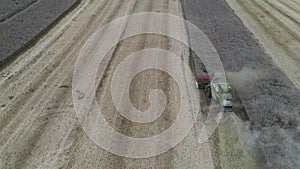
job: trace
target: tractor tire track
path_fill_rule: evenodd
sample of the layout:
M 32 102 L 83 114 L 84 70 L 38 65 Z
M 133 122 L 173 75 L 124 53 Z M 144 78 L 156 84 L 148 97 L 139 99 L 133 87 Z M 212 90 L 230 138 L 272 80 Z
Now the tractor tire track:
M 256 8 L 248 8 L 245 4 L 247 3 L 241 3 L 239 0 L 235 2 L 242 7 L 248 14 L 250 16 L 263 28 L 265 33 L 267 33 L 270 37 L 265 38 L 272 38 L 273 41 L 279 48 L 276 54 L 271 51 L 273 50 L 269 50 L 269 53 L 271 53 L 277 63 L 280 67 L 288 76 L 299 89 L 300 87 L 300 77 L 298 72 L 300 72 L 299 67 L 295 64 L 299 62 L 300 58 L 299 58 L 297 53 L 299 53 L 300 49 L 297 44 L 300 44 L 300 36 L 291 31 L 290 28 L 285 25 L 278 19 L 274 16 L 273 12 L 267 11 L 259 3 L 252 1 L 247 2 L 250 6 L 254 6 Z M 288 56 L 290 58 L 280 57 L 282 56 L 277 57 L 279 52 Z M 272 42 L 267 42 L 263 41 L 264 45 L 271 45 Z M 266 46 L 267 50 L 270 48 Z M 262 17 L 266 15 L 268 17 Z M 286 31 L 280 31 L 284 29 Z M 298 26 L 299 28 L 299 23 Z
M 74 65 L 80 50 L 89 37 L 102 26 L 119 17 L 133 13 L 152 12 L 170 13 L 182 17 L 180 2 L 176 0 L 145 0 L 133 0 L 125 2 L 121 0 L 111 1 L 105 0 L 99 1 L 81 1 L 78 7 L 54 27 L 31 48 L 1 70 L 0 91 L 4 93 L 0 97 L 0 103 L 5 106 L 0 107 L 0 167 L 11 168 L 136 168 L 211 168 L 210 163 L 202 167 L 202 163 L 210 160 L 209 146 L 198 144 L 194 131 L 180 144 L 173 149 L 159 156 L 143 159 L 132 159 L 117 156 L 98 147 L 84 132 L 76 116 L 72 103 L 72 78 Z M 175 97 L 177 89 L 173 81 L 168 75 L 158 72 L 142 73 L 137 82 L 133 82 L 132 94 L 134 103 L 140 109 L 146 108 L 148 104 L 141 100 L 147 95 L 142 86 L 152 89 L 147 84 L 147 79 L 153 81 L 153 87 L 163 88 L 171 99 L 170 107 L 158 123 L 141 126 L 124 120 L 108 102 L 106 95 L 110 94 L 110 80 L 117 66 L 131 53 L 145 48 L 156 47 L 172 51 L 183 58 L 187 58 L 188 52 L 183 53 L 182 44 L 168 38 L 155 35 L 143 35 L 127 39 L 121 42 L 109 52 L 99 67 L 98 74 L 99 80 L 97 84 L 97 101 L 106 106 L 107 110 L 104 114 L 115 129 L 129 136 L 151 136 L 161 132 L 170 126 L 175 116 L 171 111 L 175 110 L 180 99 Z M 175 25 L 184 27 L 182 23 L 166 23 L 164 29 L 171 29 Z M 139 26 L 146 29 L 153 24 L 146 19 L 144 24 Z M 125 30 L 131 28 L 133 21 L 129 19 Z M 167 60 L 163 63 L 172 69 L 172 64 Z M 141 64 L 141 60 L 135 60 L 133 65 Z M 187 155 L 192 154 L 192 158 Z

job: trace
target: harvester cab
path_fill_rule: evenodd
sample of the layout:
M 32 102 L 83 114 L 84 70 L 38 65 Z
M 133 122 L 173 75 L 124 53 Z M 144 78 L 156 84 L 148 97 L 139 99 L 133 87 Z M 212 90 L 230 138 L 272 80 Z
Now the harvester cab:
M 212 97 L 213 101 L 217 103 L 220 103 L 221 106 L 225 108 L 231 108 L 233 104 L 232 102 L 233 98 L 233 92 L 232 87 L 228 82 L 227 84 L 225 75 L 221 74 L 213 74 L 212 73 L 211 78 L 208 84 L 204 86 L 204 91 L 207 97 Z

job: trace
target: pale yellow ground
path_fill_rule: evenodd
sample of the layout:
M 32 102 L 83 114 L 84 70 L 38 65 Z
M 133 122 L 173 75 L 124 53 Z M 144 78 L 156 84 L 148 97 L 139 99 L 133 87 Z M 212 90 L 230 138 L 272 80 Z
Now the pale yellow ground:
M 211 153 L 208 143 L 200 144 L 197 141 L 195 128 L 193 128 L 186 138 L 177 146 L 164 154 L 155 157 L 144 159 L 133 159 L 120 157 L 110 153 L 95 145 L 83 131 L 74 111 L 71 94 L 72 88 L 72 76 L 75 62 L 79 52 L 86 41 L 98 27 L 107 23 L 114 19 L 127 14 L 150 11 L 170 13 L 178 16 L 182 16 L 179 0 L 86 0 L 82 0 L 80 5 L 63 19 L 35 45 L 17 58 L 14 62 L 1 71 L 0 82 L 0 104 L 0 168 L 89 168 L 93 169 L 98 168 L 176 168 L 180 169 L 187 168 L 213 168 Z M 99 72 L 106 75 L 97 89 L 97 99 L 100 104 L 106 105 L 106 117 L 117 130 L 126 134 L 136 136 L 148 136 L 160 132 L 174 121 L 174 114 L 166 113 L 160 122 L 147 127 L 123 121 L 120 115 L 116 114 L 114 107 L 109 103 L 110 99 L 105 96 L 110 86 L 108 80 L 112 75 L 114 67 L 129 53 L 136 50 L 149 47 L 158 47 L 170 50 L 180 55 L 187 61 L 188 55 L 187 49 L 177 42 L 163 37 L 144 35 L 145 36 L 134 37 L 123 42 L 109 53 Z M 167 75 L 160 72 L 147 72 L 135 80 L 132 85 L 132 100 L 134 105 L 141 109 L 145 108 L 146 104 L 138 99 L 146 94 L 144 89 L 146 85 L 141 85 L 139 80 L 149 80 L 143 83 L 151 83 L 167 90 L 170 101 L 169 112 L 177 108 L 178 102 L 176 90 L 176 85 Z M 172 67 L 167 61 L 166 66 Z M 145 19 L 145 25 L 150 24 Z M 184 26 L 180 22 L 178 26 Z M 139 64 L 138 60 L 135 64 Z

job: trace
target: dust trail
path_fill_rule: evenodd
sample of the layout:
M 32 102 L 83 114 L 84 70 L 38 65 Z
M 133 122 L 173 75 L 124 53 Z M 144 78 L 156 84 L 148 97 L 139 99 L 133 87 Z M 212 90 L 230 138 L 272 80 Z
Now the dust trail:
M 271 78 L 268 72 L 259 71 L 248 68 L 245 68 L 239 72 L 228 73 L 229 78 L 233 85 L 234 89 L 238 91 L 239 96 L 243 98 L 243 104 L 249 113 L 250 108 L 256 112 L 257 116 L 250 115 L 250 121 L 245 122 L 232 118 L 235 120 L 230 120 L 231 129 L 235 131 L 238 136 L 238 144 L 236 144 L 236 148 L 242 150 L 245 155 L 255 159 L 256 163 L 261 167 L 266 168 L 298 168 L 300 159 L 300 119 L 299 114 L 300 110 L 299 106 L 292 106 L 289 100 L 284 102 L 285 90 L 280 90 L 276 91 L 277 97 L 274 98 L 270 97 L 274 93 L 271 91 L 266 94 L 263 88 L 257 88 L 257 93 L 253 93 L 255 84 L 265 81 L 270 81 Z M 269 118 L 259 117 L 259 114 L 269 114 L 273 120 L 269 120 Z M 280 81 L 276 83 L 278 89 L 285 88 L 287 86 L 280 85 Z M 261 92 L 261 96 L 256 99 L 252 99 Z M 271 105 L 278 104 L 275 106 Z

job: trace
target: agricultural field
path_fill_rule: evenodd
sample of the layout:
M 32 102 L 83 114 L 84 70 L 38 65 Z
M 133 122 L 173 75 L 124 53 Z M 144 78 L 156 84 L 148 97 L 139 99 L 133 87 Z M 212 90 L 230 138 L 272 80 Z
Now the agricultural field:
M 36 38 L 60 17 L 80 1 L 78 0 L 66 0 L 62 1 L 58 0 L 39 0 L 41 1 L 33 0 L 6 0 L 0 2 L 0 41 L 0 63 L 6 59 L 11 56 L 23 47 L 28 44 Z
M 288 76 L 295 85 L 300 89 L 300 54 L 299 56 L 300 48 L 300 2 L 296 0 L 226 0 L 243 22 L 255 36 L 259 41 L 265 48 L 276 63 Z
M 300 11 L 300 2 L 295 0 L 95 0 L 5 0 L 0 3 L 0 169 L 29 168 L 62 168 L 113 169 L 117 168 L 194 169 L 262 169 L 300 168 L 300 162 Z M 221 64 L 216 69 L 224 68 L 224 76 L 232 88 L 232 107 L 226 109 L 216 100 L 210 98 L 207 94 L 212 91 L 205 87 L 212 84 L 212 79 L 198 55 L 186 45 L 201 33 L 201 40 L 197 47 L 210 63 L 216 53 Z M 208 83 L 203 86 L 204 90 L 195 87 L 199 74 L 204 74 Z M 201 31 L 194 32 L 183 19 L 187 20 Z M 165 18 L 166 13 L 180 19 Z M 180 38 L 168 37 L 173 32 Z M 137 156 L 135 152 L 143 152 L 145 156 Z M 168 133 L 175 126 L 177 130 Z M 107 44 L 116 42 L 112 47 Z M 155 13 L 158 17 L 150 17 Z M 112 27 L 116 23 L 123 24 Z M 165 146 L 171 148 L 164 151 Z M 159 28 L 159 33 L 153 31 Z M 143 142 L 152 139 L 156 141 Z M 180 135 L 185 132 L 184 138 Z M 153 67 L 158 64 L 160 68 Z M 134 16 L 146 16 L 141 18 Z
M 126 1 L 120 0 L 104 0 L 100 1 L 87 0 L 79 2 L 81 3 L 58 23 L 34 45 L 16 58 L 12 63 L 7 65 L 1 72 L 0 81 L 0 89 L 1 93 L 0 100 L 0 168 L 143 168 L 212 168 L 213 166 L 210 149 L 208 143 L 198 144 L 194 127 L 186 138 L 177 146 L 169 151 L 160 155 L 147 158 L 128 158 L 117 155 L 103 149 L 95 144 L 85 132 L 77 118 L 72 99 L 72 77 L 77 57 L 87 40 L 102 26 L 122 16 L 129 14 L 156 11 L 181 16 L 181 7 L 179 1 L 145 0 L 147 1 L 135 0 Z M 124 59 L 133 52 L 147 48 L 159 47 L 173 52 L 188 60 L 188 53 L 186 48 L 176 41 L 159 36 L 151 35 L 142 35 L 126 39 L 117 46 L 110 50 L 99 69 L 100 80 L 96 92 L 96 101 L 103 106 L 105 116 L 109 124 L 119 132 L 133 137 L 149 137 L 161 132 L 170 126 L 176 118 L 176 114 L 172 113 L 178 109 L 179 101 L 176 82 L 166 74 L 159 71 L 147 71 L 138 75 L 131 83 L 130 96 L 133 105 L 142 110 L 148 108 L 147 96 L 153 88 L 159 88 L 166 92 L 168 99 L 167 109 L 163 112 L 161 117 L 149 124 L 142 124 L 130 121 L 118 113 L 112 103 L 110 87 L 113 72 Z M 174 67 L 166 57 L 161 63 L 172 70 L 182 70 L 182 67 Z M 138 28 L 145 29 L 152 24 L 150 20 L 144 20 Z M 138 59 L 131 64 L 138 66 L 144 64 L 142 60 Z M 177 29 L 182 29 L 183 23 L 171 23 Z M 168 32 L 173 27 L 167 22 L 163 26 Z M 131 66 L 126 76 L 130 75 L 135 66 Z M 111 31 L 106 29 L 104 34 L 98 38 L 102 38 Z M 126 149 L 127 145 L 115 144 L 115 148 L 121 146 Z M 88 52 L 95 53 L 99 52 L 97 48 Z M 121 31 L 130 31 L 129 27 Z M 88 53 L 83 58 L 89 58 Z M 119 141 L 123 140 L 111 140 L 110 142 Z M 199 126 L 200 122 L 194 125 Z
M 236 98 L 240 100 L 242 109 L 233 109 L 235 115 L 226 115 L 229 120 L 219 127 L 221 141 L 220 158 L 222 168 L 297 168 L 300 155 L 299 134 L 300 132 L 299 127 L 300 93 L 295 79 L 288 76 L 293 73 L 293 77 L 300 75 L 296 70 L 300 69 L 299 62 L 295 61 L 299 56 L 299 46 L 298 42 L 299 26 L 296 21 L 298 18 L 299 12 L 282 7 L 278 9 L 285 9 L 291 17 L 286 17 L 282 11 L 279 16 L 277 11 L 266 2 L 279 5 L 278 1 L 256 0 L 230 0 L 226 1 L 218 0 L 212 0 L 190 1 L 187 0 L 182 2 L 186 18 L 199 27 L 208 37 L 218 52 L 227 74 L 228 79 L 235 89 Z M 283 58 L 294 64 L 287 65 L 283 70 L 282 66 L 278 66 L 281 62 L 277 60 L 278 57 Z M 235 117 L 243 114 L 243 108 L 250 120 L 242 121 Z M 262 20 L 256 29 L 252 29 L 251 24 Z M 264 12 L 260 14 L 254 13 L 247 14 L 247 11 L 256 11 L 259 9 Z M 265 47 L 265 41 L 272 48 Z M 289 54 L 277 52 L 278 50 L 287 52 Z M 290 2 L 284 1 L 282 2 L 293 4 L 295 1 Z M 274 16 L 279 17 L 281 21 L 276 20 Z M 278 47 L 275 36 L 280 43 Z M 283 43 L 283 40 L 289 41 L 288 44 Z M 297 9 L 297 3 L 292 6 Z M 269 55 L 271 50 L 274 55 Z M 237 8 L 239 3 L 242 7 Z M 255 31 L 260 31 L 258 35 Z M 269 29 L 263 29 L 264 26 Z

